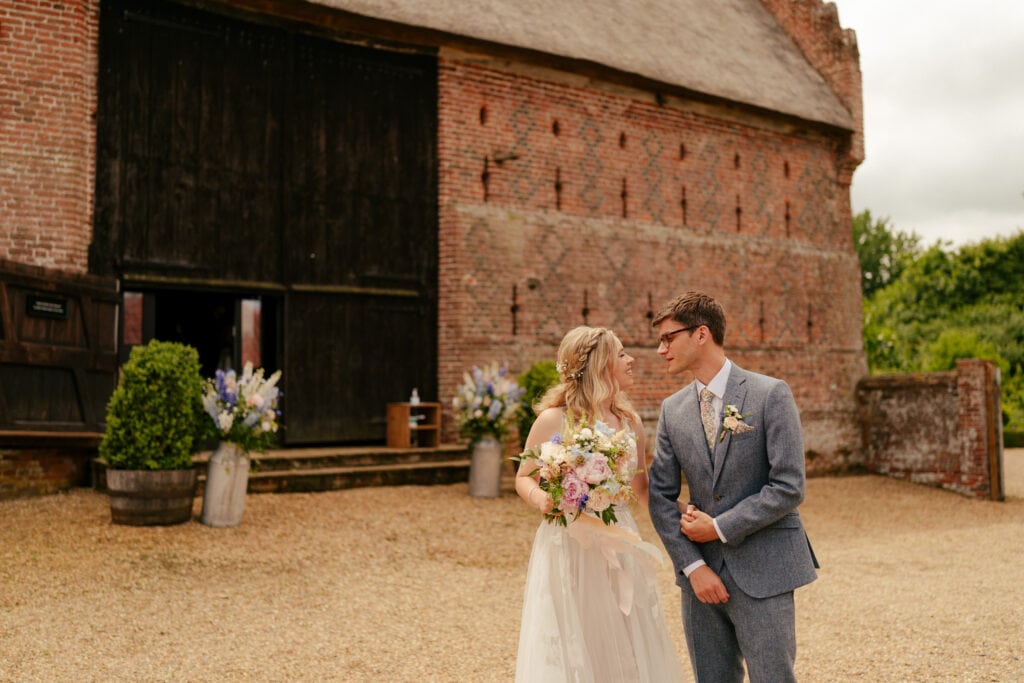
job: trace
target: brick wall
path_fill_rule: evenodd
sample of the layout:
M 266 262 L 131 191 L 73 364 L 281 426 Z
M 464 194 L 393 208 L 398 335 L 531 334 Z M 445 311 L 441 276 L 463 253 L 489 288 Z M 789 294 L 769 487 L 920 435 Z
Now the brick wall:
M 762 4 L 769 10 L 811 64 L 825 80 L 853 117 L 856 130 L 844 152 L 840 169 L 845 183 L 850 184 L 854 170 L 864 159 L 862 82 L 859 61 L 859 51 L 854 30 L 842 28 L 836 4 L 820 0 L 762 0 Z
M 869 471 L 922 484 L 937 486 L 972 497 L 986 499 L 1003 499 L 998 370 L 990 361 L 963 360 L 957 362 L 957 370 L 949 372 L 878 376 L 866 378 L 857 386 L 865 465 Z
M 852 245 L 848 186 L 841 181 L 840 141 L 825 134 L 793 129 L 782 122 L 674 99 L 659 104 L 650 94 L 584 82 L 544 69 L 492 64 L 482 57 L 443 53 L 439 66 L 440 246 L 440 399 L 447 402 L 469 364 L 507 359 L 517 372 L 535 360 L 551 358 L 563 333 L 582 322 L 613 328 L 638 362 L 635 400 L 652 428 L 661 400 L 678 386 L 663 373 L 648 315 L 686 289 L 704 289 L 721 300 L 731 321 L 726 341 L 729 355 L 746 368 L 783 377 L 791 383 L 804 419 L 811 469 L 822 471 L 846 468 L 856 462 L 859 434 L 855 417 L 854 384 L 866 371 L 861 345 L 859 267 Z
M 851 243 L 849 181 L 860 156 L 846 134 L 731 106 L 666 97 L 563 72 L 441 48 L 439 60 L 439 400 L 448 403 L 464 369 L 474 363 L 506 358 L 516 371 L 552 355 L 563 332 L 582 322 L 614 328 L 638 362 L 635 401 L 652 429 L 661 399 L 678 387 L 662 370 L 647 316 L 685 289 L 704 289 L 722 300 L 731 321 L 726 343 L 731 357 L 746 368 L 783 377 L 791 383 L 802 413 L 811 471 L 829 471 L 857 464 L 859 436 L 854 397 L 855 383 L 866 371 L 860 337 L 859 269 Z M 98 0 L 0 0 L 0 258 L 78 272 L 86 271 L 93 207 Z M 805 25 L 806 2 L 791 15 L 765 1 L 837 93 L 859 115 L 859 76 L 854 48 L 813 50 L 817 26 Z
M 88 463 L 95 454 L 95 449 L 78 449 L 65 447 L 49 448 L 21 448 L 0 447 L 0 500 L 56 493 L 76 486 L 87 485 L 89 481 Z
M 0 0 L 0 119 L 0 258 L 81 273 L 87 270 L 87 250 L 91 238 L 94 174 L 98 0 L 70 0 L 58 3 L 39 0 Z

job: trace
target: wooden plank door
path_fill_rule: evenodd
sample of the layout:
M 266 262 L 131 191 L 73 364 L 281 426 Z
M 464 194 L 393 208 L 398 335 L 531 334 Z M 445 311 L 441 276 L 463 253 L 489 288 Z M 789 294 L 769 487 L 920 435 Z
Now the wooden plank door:
M 321 442 L 338 433 L 355 442 L 384 438 L 386 403 L 405 400 L 415 385 L 425 397 L 436 393 L 437 210 L 436 205 L 436 64 L 433 58 L 381 53 L 306 37 L 296 42 L 286 121 L 297 122 L 285 130 L 285 221 L 288 237 L 305 248 L 286 250 L 285 363 L 289 394 L 288 443 Z
M 209 292 L 209 300 L 270 296 L 280 303 L 274 358 L 264 358 L 264 365 L 283 368 L 285 441 L 290 444 L 383 440 L 386 402 L 404 400 L 415 385 L 426 400 L 436 393 L 437 245 L 437 59 L 431 55 L 400 54 L 346 44 L 267 18 L 260 24 L 159 0 L 106 0 L 101 4 L 96 223 L 89 257 L 92 272 L 120 277 L 126 289 L 144 292 Z M 188 315 L 173 307 L 157 307 L 155 315 Z M 154 329 L 178 329 L 175 320 L 157 320 Z

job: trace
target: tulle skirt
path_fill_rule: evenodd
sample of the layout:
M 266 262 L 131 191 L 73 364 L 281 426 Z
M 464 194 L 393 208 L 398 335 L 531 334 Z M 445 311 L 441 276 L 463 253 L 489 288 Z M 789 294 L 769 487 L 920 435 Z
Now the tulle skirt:
M 572 522 L 568 528 L 542 522 L 536 533 L 528 568 L 516 669 L 516 682 L 527 683 L 570 681 L 576 683 L 670 682 L 682 680 L 682 674 L 657 596 L 652 557 L 661 557 L 661 550 L 641 540 L 628 508 L 616 507 L 617 525 L 606 528 L 596 520 Z

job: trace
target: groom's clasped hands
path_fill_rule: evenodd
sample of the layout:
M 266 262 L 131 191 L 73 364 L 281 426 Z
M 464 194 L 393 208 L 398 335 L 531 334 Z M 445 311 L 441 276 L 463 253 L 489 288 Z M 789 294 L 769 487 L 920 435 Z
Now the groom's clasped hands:
M 680 501 L 678 505 L 682 514 L 680 518 L 680 531 L 692 541 L 700 543 L 719 539 L 711 517 L 697 508 L 693 503 L 684 504 Z
M 692 503 L 685 504 L 680 501 L 678 505 L 682 514 L 680 518 L 680 531 L 693 542 L 705 542 L 719 539 L 712 520 L 708 514 L 701 511 Z M 701 602 L 709 604 L 727 603 L 730 597 L 728 591 L 718 575 L 711 569 L 705 565 L 693 570 L 688 577 L 695 594 Z

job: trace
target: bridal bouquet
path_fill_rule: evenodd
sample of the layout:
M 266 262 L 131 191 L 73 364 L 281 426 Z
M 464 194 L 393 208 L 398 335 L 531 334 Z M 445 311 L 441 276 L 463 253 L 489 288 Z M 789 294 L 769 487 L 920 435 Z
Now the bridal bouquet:
M 540 487 L 552 496 L 554 503 L 552 510 L 544 515 L 548 522 L 566 525 L 584 513 L 591 513 L 607 525 L 617 522 L 613 505 L 626 503 L 636 498 L 630 484 L 635 473 L 637 445 L 633 434 L 625 429 L 616 431 L 601 421 L 596 421 L 592 428 L 584 418 L 574 422 L 567 420 L 563 432 L 537 447 L 526 450 L 514 459 L 518 461 L 535 461 L 537 467 L 529 474 L 540 473 Z
M 239 445 L 245 452 L 265 450 L 274 443 L 274 435 L 278 430 L 278 401 L 280 393 L 277 384 L 281 374 L 280 369 L 265 379 L 263 368 L 253 369 L 252 363 L 246 363 L 240 378 L 234 370 L 217 370 L 214 378 L 207 380 L 204 390 L 203 407 L 213 420 L 218 438 Z

